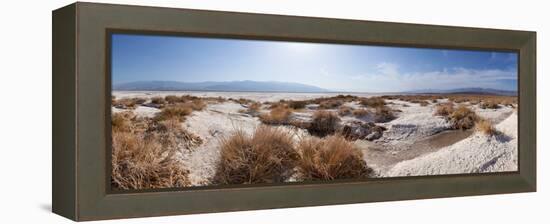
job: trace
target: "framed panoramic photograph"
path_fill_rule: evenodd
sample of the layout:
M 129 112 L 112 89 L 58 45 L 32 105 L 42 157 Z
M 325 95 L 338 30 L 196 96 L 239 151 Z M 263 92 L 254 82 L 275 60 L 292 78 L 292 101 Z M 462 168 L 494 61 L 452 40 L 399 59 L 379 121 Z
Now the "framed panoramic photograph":
M 75 220 L 86 220 L 352 203 L 536 191 L 535 112 L 535 32 L 282 16 L 84 3 L 76 3 L 53 12 L 53 85 L 54 89 L 53 186 L 53 212 Z

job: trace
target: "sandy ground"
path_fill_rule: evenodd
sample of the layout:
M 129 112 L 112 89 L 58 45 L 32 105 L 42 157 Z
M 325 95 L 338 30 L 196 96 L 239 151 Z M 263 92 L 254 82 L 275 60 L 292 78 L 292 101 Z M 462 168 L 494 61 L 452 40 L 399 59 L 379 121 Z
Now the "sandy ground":
M 389 107 L 400 112 L 396 112 L 397 118 L 387 123 L 376 123 L 387 129 L 381 138 L 373 141 L 359 140 L 354 142 L 363 151 L 365 162 L 374 169 L 375 177 L 390 177 L 468 173 L 517 171 L 517 114 L 513 108 L 504 106 L 498 109 L 482 109 L 477 106 L 471 107 L 478 115 L 493 122 L 502 134 L 495 136 L 488 136 L 472 131 L 449 130 L 451 124 L 442 117 L 434 116 L 435 102 L 427 106 L 396 100 L 387 100 Z M 239 129 L 251 134 L 261 122 L 257 118 L 241 112 L 246 107 L 231 101 L 222 103 L 210 103 L 203 111 L 194 111 L 182 125 L 189 131 L 198 135 L 204 140 L 203 144 L 191 150 L 182 150 L 180 157 L 182 162 L 190 172 L 190 178 L 193 185 L 206 185 L 215 174 L 216 166 L 220 158 L 219 140 Z M 149 97 L 172 95 L 192 95 L 204 97 L 245 98 L 261 102 L 285 99 L 299 100 L 330 96 L 332 94 L 272 93 L 170 92 L 114 92 L 116 98 L 133 97 Z M 317 105 L 312 104 L 292 115 L 294 119 L 309 120 Z M 151 117 L 160 110 L 154 108 L 139 106 L 134 111 L 138 116 Z M 281 127 L 292 132 L 297 138 L 308 134 L 303 130 L 290 127 Z M 371 121 L 370 117 L 358 118 L 351 116 L 343 116 L 341 121 L 346 122 L 356 120 Z M 363 107 L 356 102 L 345 103 L 354 109 Z M 124 111 L 113 107 L 113 113 Z M 269 112 L 264 107 L 263 112 Z
M 425 175 L 472 173 L 517 171 L 517 114 L 515 112 L 495 127 L 503 133 L 495 136 L 487 136 L 480 133 L 476 133 L 467 138 L 452 145 L 443 148 L 435 152 L 416 158 L 398 163 L 383 176 L 393 177 L 398 176 Z
M 346 95 L 351 93 L 289 93 L 267 92 L 207 92 L 185 91 L 157 91 L 153 92 L 149 91 L 114 91 L 113 94 L 116 98 L 120 98 L 143 97 L 149 98 L 157 96 L 163 97 L 169 95 L 177 95 L 175 96 L 188 95 L 202 97 L 218 97 L 231 98 L 235 99 L 244 98 L 260 102 L 272 102 L 282 100 L 302 100 L 318 98 L 323 97 L 328 97 L 335 96 L 340 94 L 344 94 Z M 383 94 L 359 93 L 353 93 L 353 95 L 366 97 L 378 95 L 385 95 Z
M 208 107 L 202 111 L 195 111 L 192 115 L 188 117 L 184 123 L 184 127 L 203 138 L 204 143 L 198 147 L 191 150 L 185 150 L 181 157 L 182 161 L 190 171 L 189 177 L 192 184 L 198 186 L 208 184 L 211 178 L 215 176 L 216 167 L 220 158 L 220 146 L 219 148 L 220 139 L 227 137 L 237 130 L 241 130 L 248 134 L 252 134 L 256 127 L 262 123 L 256 118 L 238 111 L 246 108 L 241 105 L 233 102 L 224 102 L 226 103 L 212 104 L 208 105 Z M 281 128 L 291 132 L 296 139 L 306 133 L 295 128 L 282 126 Z

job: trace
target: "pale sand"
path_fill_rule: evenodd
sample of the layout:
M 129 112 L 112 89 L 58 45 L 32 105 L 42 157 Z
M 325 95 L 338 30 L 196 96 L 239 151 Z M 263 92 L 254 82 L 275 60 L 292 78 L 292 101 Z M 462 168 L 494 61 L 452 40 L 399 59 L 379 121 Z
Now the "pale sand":
M 501 131 L 502 135 L 488 136 L 481 133 L 477 133 L 461 141 L 432 153 L 406 161 L 397 164 L 383 176 L 391 177 L 402 176 L 435 175 L 448 174 L 475 173 L 517 171 L 517 114 L 515 112 L 496 126 L 497 130 Z
M 397 118 L 389 122 L 376 124 L 388 128 L 381 138 L 373 142 L 359 140 L 355 143 L 362 149 L 368 165 L 372 167 L 377 177 L 387 177 L 467 173 L 512 171 L 517 170 L 517 115 L 512 108 L 504 106 L 498 109 L 481 109 L 477 106 L 470 106 L 479 116 L 497 123 L 497 129 L 505 134 L 497 137 L 484 136 L 480 133 L 449 131 L 450 123 L 442 117 L 434 116 L 435 102 L 423 107 L 418 104 L 395 100 L 388 100 L 388 106 L 401 112 L 396 112 Z M 241 112 L 246 106 L 230 101 L 222 103 L 211 103 L 202 111 L 194 111 L 182 125 L 189 131 L 200 136 L 204 141 L 202 145 L 190 150 L 181 150 L 180 158 L 183 164 L 190 172 L 190 178 L 193 185 L 207 185 L 214 176 L 220 156 L 219 140 L 239 129 L 249 134 L 261 123 L 257 118 Z M 186 92 L 119 92 L 114 95 L 120 97 L 141 97 L 150 98 L 154 96 L 177 95 L 191 95 L 205 97 L 244 98 L 260 101 L 277 101 L 281 99 L 309 99 L 331 95 L 323 94 L 272 93 Z M 309 120 L 317 105 L 307 105 L 306 109 L 293 113 L 293 119 Z M 133 111 L 139 116 L 152 117 L 160 110 L 155 108 L 140 106 Z M 291 132 L 297 139 L 309 135 L 305 130 L 283 126 L 282 128 Z M 357 120 L 372 121 L 372 117 L 357 118 L 353 116 L 341 116 L 343 122 Z M 345 104 L 355 109 L 363 108 L 357 101 Z M 113 113 L 124 111 L 113 107 Z M 264 105 L 261 112 L 268 112 Z M 446 98 L 437 102 L 447 102 Z

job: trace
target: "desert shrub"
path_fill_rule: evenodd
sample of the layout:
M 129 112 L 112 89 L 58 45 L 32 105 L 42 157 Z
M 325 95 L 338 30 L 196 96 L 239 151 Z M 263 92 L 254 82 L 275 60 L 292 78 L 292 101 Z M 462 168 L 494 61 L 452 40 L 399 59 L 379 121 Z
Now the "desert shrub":
M 287 103 L 290 108 L 295 109 L 301 109 L 305 108 L 306 104 L 307 106 L 307 101 L 288 101 Z
M 151 103 L 161 105 L 161 104 L 165 104 L 166 102 L 166 100 L 164 98 L 160 97 L 155 97 L 151 98 Z
M 250 104 L 249 103 L 248 109 L 253 112 L 258 112 L 260 110 L 261 106 L 261 104 L 257 102 L 255 102 Z
M 352 114 L 352 108 L 351 108 L 347 106 L 340 106 L 338 111 L 338 115 L 342 116 L 346 116 Z
M 454 109 L 454 104 L 450 102 L 448 103 L 443 103 L 436 106 L 435 110 L 434 115 L 440 116 L 444 116 L 446 117 L 453 113 Z
M 480 103 L 480 108 L 485 109 L 496 109 L 500 108 L 500 107 L 499 103 L 493 100 L 485 100 Z
M 113 187 L 120 189 L 141 189 L 179 187 L 189 186 L 188 171 L 178 161 L 174 156 L 174 153 L 168 152 L 164 149 L 156 137 L 156 135 L 143 135 L 142 133 L 114 131 L 112 135 L 112 143 L 113 147 L 111 165 L 112 163 L 111 178 L 111 183 Z
M 352 111 L 352 114 L 356 117 L 363 117 L 367 116 L 370 112 L 368 110 L 364 109 L 356 109 Z
M 360 104 L 361 104 L 368 107 L 381 107 L 385 105 L 386 105 L 386 103 L 384 99 L 380 97 L 371 97 L 367 98 L 363 98 L 360 102 Z
M 254 102 L 255 101 L 243 98 L 238 98 L 240 99 L 230 99 L 237 103 L 242 104 L 244 105 L 249 104 Z
M 201 99 L 194 99 L 194 100 L 186 102 L 185 104 L 189 104 L 190 107 L 195 111 L 200 111 L 204 109 L 207 106 L 205 102 Z
M 131 120 L 134 116 L 135 115 L 131 112 L 121 112 L 117 113 L 113 113 L 111 116 L 111 123 L 112 131 L 130 131 L 131 129 L 131 124 L 132 126 Z
M 323 139 L 313 137 L 301 140 L 297 146 L 297 150 L 299 154 L 299 158 L 297 167 L 298 173 L 300 178 L 306 180 L 326 180 L 345 179 L 366 178 L 372 171 L 363 159 L 363 154 L 357 147 L 343 137 L 338 135 L 334 135 Z
M 180 121 L 183 121 L 185 117 L 186 116 L 191 114 L 193 110 L 191 104 L 188 104 L 181 103 L 177 104 L 171 105 L 165 107 L 159 112 L 155 115 L 155 120 L 165 120 L 176 119 Z
M 182 98 L 174 95 L 166 95 L 164 99 L 167 103 L 172 104 L 180 102 L 182 102 Z
M 396 117 L 393 112 L 389 107 L 385 106 L 380 106 L 382 107 L 376 107 L 374 114 L 374 121 L 378 123 L 383 123 L 388 122 L 396 118 Z
M 215 183 L 224 184 L 241 184 L 264 183 L 276 183 L 283 182 L 292 175 L 298 156 L 296 152 L 291 134 L 278 128 L 266 126 L 259 126 L 251 136 L 241 131 L 237 131 L 231 136 L 220 141 L 221 153 L 220 163 L 217 168 L 214 180 Z
M 323 137 L 327 135 L 333 134 L 337 130 L 340 120 L 339 116 L 336 113 L 323 110 L 319 110 L 314 113 L 312 120 L 307 128 L 308 132 L 313 135 Z
M 319 104 L 319 108 L 324 109 L 332 109 L 336 108 L 340 106 L 344 103 L 343 100 L 337 99 L 329 99 L 327 100 L 321 101 Z
M 123 99 L 114 100 L 113 106 L 117 108 L 124 109 L 133 109 L 137 107 L 139 105 L 145 103 L 146 100 L 141 98 L 121 98 Z
M 152 122 L 147 129 L 147 133 L 156 135 L 157 139 L 162 145 L 164 149 L 175 150 L 180 150 L 184 148 L 189 149 L 199 145 L 203 143 L 203 140 L 198 136 L 185 130 L 178 119 L 169 119 L 156 122 Z
M 450 120 L 453 129 L 462 129 L 460 130 L 468 129 L 472 128 L 478 120 L 479 119 L 475 112 L 463 105 L 461 105 L 455 110 L 450 115 L 448 119 Z
M 339 99 L 344 101 L 345 102 L 351 102 L 357 100 L 358 98 L 357 96 L 349 95 L 350 94 L 344 95 L 341 94 L 333 97 L 331 98 L 335 99 Z
M 497 134 L 497 131 L 491 121 L 484 119 L 480 119 L 476 122 L 475 126 L 476 130 L 486 135 L 492 136 L 493 135 Z
M 291 109 L 284 105 L 279 104 L 279 105 L 271 109 L 269 113 L 265 113 L 260 115 L 259 117 L 262 122 L 266 124 L 279 125 L 284 125 L 289 124 L 292 111 Z
M 419 102 L 420 106 L 424 106 L 422 107 L 429 105 L 429 102 L 425 100 L 423 100 Z
M 244 113 L 249 114 L 254 116 L 258 115 L 259 112 L 261 108 L 262 104 L 257 102 L 254 102 L 247 105 L 246 104 L 246 109 L 242 109 L 238 111 L 241 113 Z

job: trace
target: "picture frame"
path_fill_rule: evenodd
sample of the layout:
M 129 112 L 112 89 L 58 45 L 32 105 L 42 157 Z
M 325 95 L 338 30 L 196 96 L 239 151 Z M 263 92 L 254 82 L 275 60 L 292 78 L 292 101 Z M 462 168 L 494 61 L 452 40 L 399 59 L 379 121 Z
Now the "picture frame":
M 187 214 L 294 207 L 420 199 L 511 193 L 536 192 L 536 32 L 397 23 L 227 12 L 77 2 L 54 11 L 52 16 L 53 26 L 53 73 L 52 205 L 52 212 L 76 221 Z M 408 177 L 355 181 L 310 182 L 279 185 L 222 186 L 184 189 L 114 192 L 110 190 L 109 149 L 111 88 L 109 50 L 109 36 L 112 32 L 169 35 L 186 35 L 265 40 L 276 40 L 432 48 L 515 51 L 519 54 L 519 128 L 519 168 L 517 172 L 417 177 Z

